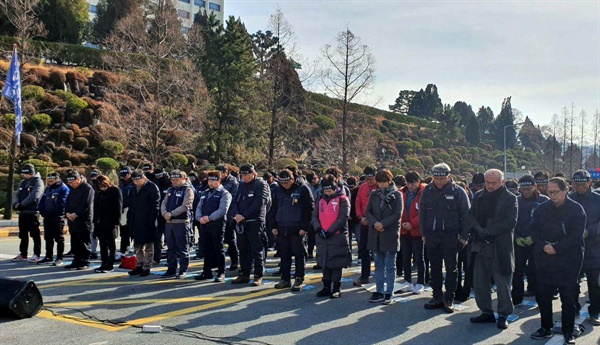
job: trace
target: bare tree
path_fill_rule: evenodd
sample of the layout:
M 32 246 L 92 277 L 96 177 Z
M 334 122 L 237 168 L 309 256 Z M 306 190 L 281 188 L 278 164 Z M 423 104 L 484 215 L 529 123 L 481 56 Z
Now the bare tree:
M 336 38 L 336 46 L 327 45 L 321 50 L 328 67 L 321 72 L 321 79 L 325 87 L 334 97 L 343 101 L 342 110 L 342 169 L 347 172 L 348 166 L 348 154 L 347 150 L 348 138 L 348 104 L 352 102 L 364 91 L 372 87 L 374 80 L 374 71 L 375 59 L 368 46 L 362 44 L 360 37 L 356 36 L 348 29 L 338 34 Z
M 600 135 L 600 113 L 597 108 L 594 115 L 593 136 L 593 155 L 592 153 L 593 161 L 593 166 L 595 169 L 598 165 L 598 144 Z
M 191 60 L 186 57 L 187 49 L 198 49 L 202 46 L 196 42 L 187 41 L 181 32 L 181 28 L 175 8 L 170 0 L 159 0 L 148 4 L 145 8 L 140 7 L 117 23 L 111 36 L 107 39 L 106 44 L 115 53 L 107 58 L 109 64 L 123 70 L 125 77 L 121 79 L 118 88 L 138 101 L 138 107 L 117 125 L 125 128 L 130 137 L 129 144 L 138 151 L 147 154 L 150 161 L 158 163 L 170 153 L 182 150 L 181 144 L 185 144 L 185 138 L 176 134 L 179 129 L 198 133 L 202 128 L 201 119 L 207 110 L 208 93 L 201 77 L 195 70 Z
M 585 161 L 589 155 L 589 149 L 584 152 L 585 146 L 585 127 L 586 129 L 585 122 L 587 114 L 583 108 L 580 113 L 581 127 L 580 145 L 581 149 L 582 157 L 580 164 L 582 169 L 586 168 L 585 167 Z

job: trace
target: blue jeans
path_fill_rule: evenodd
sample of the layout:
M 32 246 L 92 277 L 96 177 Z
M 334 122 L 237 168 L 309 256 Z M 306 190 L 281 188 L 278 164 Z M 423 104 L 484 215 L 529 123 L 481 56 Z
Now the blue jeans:
M 376 285 L 376 290 L 378 293 L 393 294 L 395 280 L 396 274 L 396 260 L 397 252 L 389 252 L 373 251 L 374 254 L 375 266 L 374 276 Z M 384 282 L 387 283 L 386 290 L 384 293 Z

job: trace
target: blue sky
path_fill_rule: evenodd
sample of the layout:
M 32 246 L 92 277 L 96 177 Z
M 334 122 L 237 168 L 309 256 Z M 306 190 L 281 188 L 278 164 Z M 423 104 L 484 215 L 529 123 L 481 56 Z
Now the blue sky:
M 531 118 L 537 124 L 549 124 L 554 113 L 560 114 L 563 107 L 575 104 L 577 113 L 584 108 L 590 118 L 600 104 L 600 1 L 381 1 L 373 0 L 351 1 L 291 1 L 225 0 L 225 14 L 241 18 L 251 33 L 267 29 L 269 17 L 279 7 L 294 29 L 301 52 L 309 60 L 319 59 L 322 46 L 335 43 L 335 35 L 347 27 L 371 48 L 376 60 L 376 77 L 373 92 L 362 99 L 363 103 L 387 109 L 402 89 L 418 90 L 430 83 L 436 83 L 443 102 L 452 104 L 460 100 L 472 105 L 475 112 L 480 105 L 490 106 L 497 116 L 504 97 L 512 96 L 512 106 Z M 322 90 L 318 84 L 311 87 L 316 91 Z

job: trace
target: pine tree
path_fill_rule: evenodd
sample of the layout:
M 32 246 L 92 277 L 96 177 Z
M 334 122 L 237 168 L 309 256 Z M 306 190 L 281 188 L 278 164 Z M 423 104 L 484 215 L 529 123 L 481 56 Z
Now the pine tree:
M 40 4 L 40 19 L 44 24 L 47 31 L 47 40 L 53 42 L 61 42 L 73 44 L 78 44 L 82 43 L 88 32 L 89 10 L 89 4 L 84 0 L 43 0 Z
M 481 141 L 481 132 L 478 121 L 474 114 L 473 114 L 467 122 L 465 130 L 465 136 L 468 143 L 474 146 L 478 145 Z
M 478 109 L 477 117 L 481 131 L 484 135 L 488 133 L 492 130 L 492 126 L 494 121 L 494 114 L 490 107 L 486 107 L 482 106 Z
M 494 122 L 494 131 L 496 146 L 500 149 L 504 149 L 504 131 L 506 127 L 506 149 L 513 148 L 516 143 L 516 130 L 514 127 L 514 116 L 512 112 L 511 98 L 510 96 L 504 99 L 500 113 Z

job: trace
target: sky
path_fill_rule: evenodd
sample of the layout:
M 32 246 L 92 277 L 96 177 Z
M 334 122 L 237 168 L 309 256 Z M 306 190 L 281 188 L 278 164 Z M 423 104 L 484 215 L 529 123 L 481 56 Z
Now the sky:
M 369 94 L 361 98 L 361 103 L 384 109 L 393 103 L 401 90 L 418 90 L 430 83 L 436 84 L 442 101 L 447 104 L 463 101 L 471 105 L 476 113 L 481 105 L 490 107 L 497 116 L 505 97 L 512 96 L 512 105 L 537 124 L 549 124 L 553 114 L 561 114 L 564 108 L 574 104 L 576 114 L 584 109 L 590 119 L 600 105 L 600 1 L 475 1 L 452 1 L 348 0 L 342 1 L 290 0 L 225 0 L 225 16 L 240 17 L 250 33 L 267 30 L 269 18 L 279 8 L 294 30 L 300 50 L 306 61 L 314 61 L 322 58 L 321 51 L 326 44 L 335 45 L 336 34 L 348 28 L 370 48 L 376 60 L 374 85 Z M 309 89 L 319 92 L 325 91 L 322 86 L 315 82 Z

